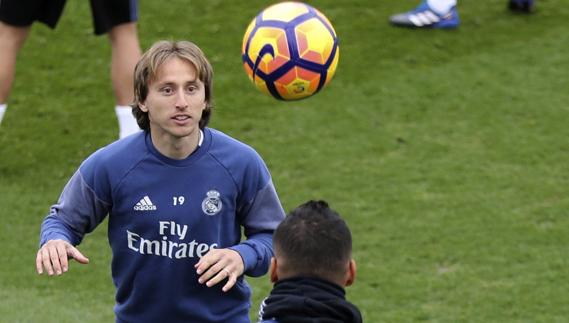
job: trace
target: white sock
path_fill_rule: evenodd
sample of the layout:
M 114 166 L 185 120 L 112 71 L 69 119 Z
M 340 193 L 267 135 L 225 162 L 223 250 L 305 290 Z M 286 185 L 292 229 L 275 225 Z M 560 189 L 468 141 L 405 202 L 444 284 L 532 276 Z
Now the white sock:
M 5 111 L 6 113 L 7 105 L 7 104 L 0 104 L 0 122 L 1 124 Z
M 427 0 L 427 2 L 430 8 L 438 14 L 442 16 L 448 13 L 452 7 L 456 6 L 457 2 L 456 0 Z
M 128 106 L 124 106 L 116 105 L 115 110 L 119 125 L 119 138 L 121 139 L 136 132 L 141 131 L 132 112 L 132 107 Z

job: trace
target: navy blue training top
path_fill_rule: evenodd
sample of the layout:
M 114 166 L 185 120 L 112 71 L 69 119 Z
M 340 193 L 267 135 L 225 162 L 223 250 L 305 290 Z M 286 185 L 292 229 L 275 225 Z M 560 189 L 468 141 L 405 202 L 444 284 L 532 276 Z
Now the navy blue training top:
M 242 276 L 231 290 L 225 293 L 221 290 L 224 281 L 212 287 L 199 284 L 194 264 L 212 248 L 232 248 L 243 257 L 246 275 L 259 276 L 267 272 L 272 254 L 272 233 L 285 216 L 267 168 L 260 156 L 250 147 L 214 129 L 204 128 L 202 145 L 184 160 L 173 160 L 159 153 L 153 145 L 150 134 L 142 132 L 111 144 L 97 151 L 84 161 L 65 187 L 57 203 L 53 205 L 41 228 L 40 246 L 52 239 L 62 239 L 78 246 L 86 233 L 91 232 L 109 214 L 108 240 L 112 249 L 112 275 L 116 290 L 116 322 L 249 322 L 250 288 Z M 241 241 L 241 227 L 247 240 Z

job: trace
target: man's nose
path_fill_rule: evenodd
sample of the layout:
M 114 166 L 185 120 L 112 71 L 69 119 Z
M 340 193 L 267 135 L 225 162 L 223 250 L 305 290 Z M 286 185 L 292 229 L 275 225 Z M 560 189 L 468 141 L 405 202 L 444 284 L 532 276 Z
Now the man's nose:
M 188 106 L 187 100 L 184 92 L 179 90 L 176 96 L 176 103 L 175 101 L 176 108 L 183 109 L 187 108 Z

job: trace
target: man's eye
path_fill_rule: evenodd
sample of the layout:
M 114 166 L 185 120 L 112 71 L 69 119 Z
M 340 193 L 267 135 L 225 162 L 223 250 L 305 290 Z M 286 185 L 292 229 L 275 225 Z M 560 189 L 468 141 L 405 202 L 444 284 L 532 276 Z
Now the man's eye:
M 161 91 L 162 93 L 166 94 L 170 94 L 174 91 L 171 88 L 167 87 L 166 88 L 162 88 Z
M 195 86 L 189 86 L 187 89 L 187 90 L 189 93 L 193 93 L 193 92 L 197 91 L 197 87 Z

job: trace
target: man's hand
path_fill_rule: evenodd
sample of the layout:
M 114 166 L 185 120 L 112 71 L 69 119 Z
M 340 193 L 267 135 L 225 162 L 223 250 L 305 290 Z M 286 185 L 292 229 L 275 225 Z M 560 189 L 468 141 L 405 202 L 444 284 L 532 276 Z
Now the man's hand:
M 68 270 L 68 258 L 72 258 L 82 264 L 86 264 L 90 261 L 81 252 L 68 242 L 63 240 L 50 240 L 42 246 L 38 251 L 36 258 L 36 267 L 38 274 L 42 274 L 45 268 L 49 276 L 60 275 Z
M 222 291 L 227 292 L 232 288 L 236 282 L 238 277 L 242 275 L 244 271 L 244 263 L 239 253 L 231 249 L 212 249 L 206 255 L 205 254 L 195 266 L 197 270 L 197 274 L 202 276 L 198 280 L 200 284 L 206 283 L 208 287 L 214 286 L 225 279 L 227 279 L 227 283 L 223 286 Z

